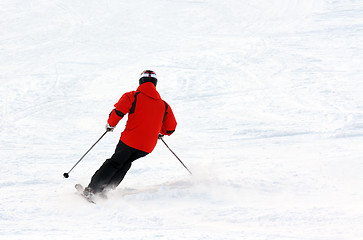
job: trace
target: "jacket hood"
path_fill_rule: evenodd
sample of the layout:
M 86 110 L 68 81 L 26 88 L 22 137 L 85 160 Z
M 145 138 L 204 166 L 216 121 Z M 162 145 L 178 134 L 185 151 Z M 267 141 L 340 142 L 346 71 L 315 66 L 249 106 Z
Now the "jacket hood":
M 137 91 L 139 91 L 148 96 L 154 99 L 161 99 L 160 95 L 157 91 L 156 88 L 153 83 L 149 82 L 146 82 L 142 84 L 137 88 Z

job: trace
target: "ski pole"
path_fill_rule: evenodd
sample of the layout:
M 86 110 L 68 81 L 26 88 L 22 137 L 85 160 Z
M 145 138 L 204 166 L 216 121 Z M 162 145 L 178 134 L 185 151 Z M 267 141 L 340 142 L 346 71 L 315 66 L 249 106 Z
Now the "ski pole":
M 105 132 L 105 133 L 102 134 L 102 135 L 91 147 L 77 162 L 68 172 L 69 173 L 65 173 L 62 175 L 66 178 L 70 177 L 69 176 L 69 174 L 78 164 L 88 153 L 105 135 L 108 131 L 107 129 Z
M 164 138 L 158 138 L 162 140 L 162 141 L 166 146 L 173 154 L 179 161 L 190 174 L 192 175 L 192 173 L 185 165 L 180 159 L 171 149 L 166 143 L 163 139 Z

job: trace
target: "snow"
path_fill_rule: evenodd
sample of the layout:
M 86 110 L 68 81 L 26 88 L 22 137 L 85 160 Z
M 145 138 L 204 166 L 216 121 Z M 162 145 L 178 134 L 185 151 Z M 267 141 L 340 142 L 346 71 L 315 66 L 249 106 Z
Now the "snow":
M 227 239 L 270 240 L 363 240 L 363 93 L 363 2 L 354 0 L 288 0 L 255 1 L 239 0 L 153 0 L 44 1 L 4 0 L 0 2 L 0 158 L 0 239 L 164 239 L 223 240 Z M 139 74 L 147 68 L 158 73 L 160 94 L 172 107 L 179 126 L 173 136 L 164 139 L 193 173 L 192 177 L 161 142 L 148 157 L 136 161 L 119 188 L 109 194 L 109 200 L 99 200 L 97 205 L 90 204 L 76 194 L 75 183 L 88 184 L 91 176 L 112 153 L 125 123 L 123 119 L 113 133 L 108 133 L 70 174 L 68 180 L 62 177 L 102 134 L 107 117 L 114 104 L 122 94 L 137 87 Z

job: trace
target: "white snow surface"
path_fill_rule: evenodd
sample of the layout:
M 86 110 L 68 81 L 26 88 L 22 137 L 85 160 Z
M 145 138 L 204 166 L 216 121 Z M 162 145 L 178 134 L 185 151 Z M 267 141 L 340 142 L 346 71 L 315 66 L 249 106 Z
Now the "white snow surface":
M 1 0 L 0 6 L 0 239 L 160 239 L 223 240 L 232 239 L 263 240 L 363 240 L 363 2 L 358 0 L 223 0 L 94 0 L 84 1 L 62 0 Z M 105 200 L 99 199 L 96 205 L 90 204 L 75 193 L 75 183 L 88 184 L 91 176 L 113 152 L 127 118 L 123 119 L 113 133 L 108 133 L 65 179 L 62 174 L 68 171 L 102 134 L 109 112 L 122 94 L 137 88 L 139 74 L 146 69 L 153 69 L 159 77 L 158 91 L 171 106 L 178 121 L 177 131 L 170 137 L 165 137 L 166 142 L 193 172 L 192 177 L 160 141 L 151 155 L 136 161 L 120 186 Z

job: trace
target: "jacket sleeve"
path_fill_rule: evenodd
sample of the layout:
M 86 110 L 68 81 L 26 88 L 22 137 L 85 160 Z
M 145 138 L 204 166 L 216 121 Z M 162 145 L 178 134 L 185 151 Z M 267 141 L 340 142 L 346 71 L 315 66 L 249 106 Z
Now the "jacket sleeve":
M 114 106 L 115 107 L 111 112 L 107 121 L 109 125 L 115 127 L 122 118 L 130 111 L 132 104 L 134 98 L 135 92 L 130 92 L 123 94 L 123 95 L 119 100 Z
M 164 135 L 169 135 L 169 136 L 175 131 L 177 124 L 175 117 L 172 110 L 170 106 L 166 103 L 167 106 L 166 113 L 163 123 L 160 133 Z

